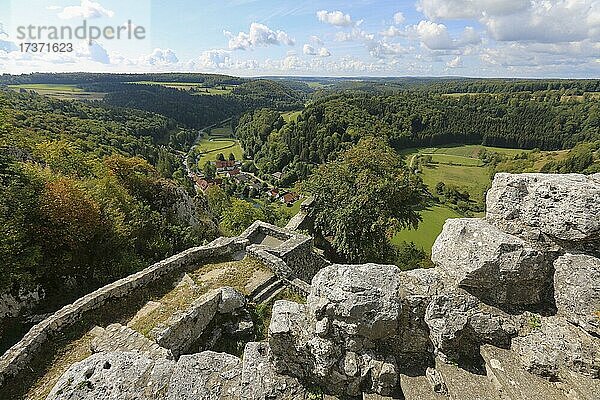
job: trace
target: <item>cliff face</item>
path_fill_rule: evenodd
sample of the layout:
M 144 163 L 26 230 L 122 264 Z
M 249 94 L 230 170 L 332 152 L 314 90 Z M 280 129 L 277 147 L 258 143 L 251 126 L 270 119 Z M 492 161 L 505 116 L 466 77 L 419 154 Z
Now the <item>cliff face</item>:
M 270 399 L 315 398 L 314 386 L 338 398 L 356 397 L 369 393 L 408 399 L 597 399 L 600 395 L 600 258 L 600 175 L 498 174 L 488 194 L 486 219 L 457 219 L 447 221 L 433 248 L 434 269 L 406 271 L 387 265 L 329 265 L 319 270 L 312 280 L 306 304 L 281 300 L 274 303 L 267 342 L 248 342 L 242 358 L 209 351 L 182 356 L 177 360 L 158 357 L 145 351 L 114 351 L 109 348 L 73 365 L 58 382 L 48 399 L 136 398 L 143 399 Z

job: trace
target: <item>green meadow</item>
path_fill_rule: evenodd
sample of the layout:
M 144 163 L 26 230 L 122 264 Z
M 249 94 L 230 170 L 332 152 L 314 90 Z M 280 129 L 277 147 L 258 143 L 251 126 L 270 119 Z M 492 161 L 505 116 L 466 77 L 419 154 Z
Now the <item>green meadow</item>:
M 9 85 L 10 88 L 14 90 L 27 90 L 34 91 L 39 94 L 58 99 L 65 100 L 102 100 L 106 93 L 92 92 L 87 92 L 74 84 L 21 84 L 19 85 Z

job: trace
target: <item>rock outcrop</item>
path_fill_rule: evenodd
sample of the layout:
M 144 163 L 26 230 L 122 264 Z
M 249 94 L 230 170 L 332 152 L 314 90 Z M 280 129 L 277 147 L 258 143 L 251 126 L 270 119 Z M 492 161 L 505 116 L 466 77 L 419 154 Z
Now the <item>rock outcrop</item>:
M 579 326 L 595 336 L 600 338 L 600 259 L 585 255 L 566 254 L 554 262 L 555 269 L 554 280 L 554 295 L 559 314 L 564 316 L 570 322 Z
M 158 344 L 132 334 L 132 343 L 121 343 L 129 333 L 124 327 L 110 325 L 94 343 L 96 354 L 73 366 L 61 377 L 49 396 L 50 400 L 103 398 L 108 399 L 314 399 L 314 387 L 339 399 L 384 396 L 409 399 L 522 400 L 531 398 L 597 400 L 600 389 L 600 260 L 596 258 L 600 250 L 600 176 L 527 174 L 521 175 L 498 174 L 488 194 L 488 213 L 485 219 L 457 219 L 447 221 L 433 248 L 434 269 L 403 271 L 392 265 L 328 265 L 315 274 L 305 304 L 284 300 L 274 302 L 267 341 L 246 343 L 243 357 L 209 351 L 180 356 L 206 327 L 231 334 L 248 329 L 244 296 L 227 287 L 209 293 L 152 334 Z M 242 317 L 237 323 L 225 322 L 215 327 L 220 312 Z M 291 269 L 281 258 L 282 271 Z
M 449 219 L 432 247 L 432 260 L 451 286 L 461 287 L 488 304 L 510 309 L 521 309 L 535 307 L 542 307 L 551 299 L 553 270 L 552 265 L 553 257 L 547 253 L 533 248 L 520 238 L 503 232 L 486 221 L 479 219 Z
M 500 173 L 495 176 L 492 187 L 487 194 L 486 203 L 487 207 L 486 219 L 504 231 L 524 238 L 539 244 L 546 243 L 554 243 L 566 249 L 577 249 L 585 251 L 598 251 L 598 242 L 600 238 L 600 174 L 588 176 L 577 174 L 516 174 Z

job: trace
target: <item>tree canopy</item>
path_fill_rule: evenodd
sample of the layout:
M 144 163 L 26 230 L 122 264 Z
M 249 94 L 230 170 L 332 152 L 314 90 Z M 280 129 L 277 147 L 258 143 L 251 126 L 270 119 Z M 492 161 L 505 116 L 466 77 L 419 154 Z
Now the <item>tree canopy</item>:
M 420 218 L 416 208 L 422 203 L 422 181 L 409 171 L 401 157 L 380 138 L 368 137 L 360 140 L 358 144 L 344 153 L 336 160 L 320 166 L 302 185 L 302 189 L 314 196 L 315 218 L 315 230 L 325 238 L 330 238 L 331 243 L 338 254 L 350 262 L 387 262 L 394 259 L 394 251 L 389 238 L 400 228 L 417 228 Z

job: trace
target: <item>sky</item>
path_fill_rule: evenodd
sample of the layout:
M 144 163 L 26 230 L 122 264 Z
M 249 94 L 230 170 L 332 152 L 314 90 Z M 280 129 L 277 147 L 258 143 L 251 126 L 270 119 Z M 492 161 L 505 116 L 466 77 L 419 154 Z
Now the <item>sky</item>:
M 256 0 L 0 0 L 0 73 L 59 72 L 191 72 L 220 73 L 241 76 L 289 75 L 302 76 L 436 76 L 600 78 L 600 0 L 348 0 L 344 1 Z M 144 39 L 111 39 L 104 37 L 91 41 L 86 40 L 19 37 L 18 27 L 80 27 L 85 20 L 87 27 L 132 29 L 144 28 Z M 22 52 L 21 43 L 34 41 L 73 44 L 73 52 Z

